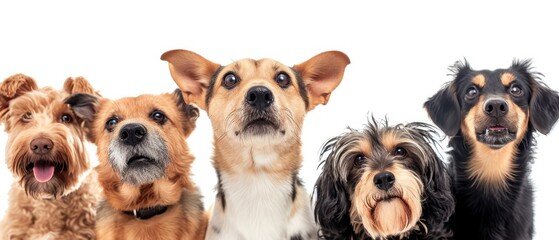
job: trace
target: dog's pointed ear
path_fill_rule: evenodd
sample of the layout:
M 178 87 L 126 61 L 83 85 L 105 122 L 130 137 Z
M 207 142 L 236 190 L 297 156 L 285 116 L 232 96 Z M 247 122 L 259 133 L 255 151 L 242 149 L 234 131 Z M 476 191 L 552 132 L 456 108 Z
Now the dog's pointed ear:
M 339 51 L 329 51 L 321 53 L 302 63 L 293 66 L 293 68 L 302 78 L 304 84 L 309 95 L 309 104 L 307 107 L 307 111 L 314 109 L 319 104 L 326 105 L 332 92 L 339 84 L 343 77 L 346 66 L 351 63 L 349 57 L 345 54 Z
M 198 108 L 192 105 L 185 102 L 183 95 L 180 89 L 176 89 L 172 95 L 176 103 L 178 108 L 183 115 L 181 126 L 186 136 L 190 135 L 194 129 L 196 125 L 196 121 L 200 114 Z
M 87 138 L 92 142 L 96 142 L 94 137 L 91 129 L 95 116 L 98 111 L 98 108 L 102 99 L 98 96 L 86 93 L 78 93 L 72 95 L 65 99 L 65 103 L 68 104 L 76 116 L 84 121 L 87 134 Z
M 456 95 L 457 95 L 452 84 L 448 84 L 425 102 L 424 107 L 432 121 L 448 136 L 453 136 L 457 134 L 460 128 L 461 115 L 460 106 Z
M 63 89 L 67 94 L 85 93 L 100 96 L 98 93 L 85 78 L 81 77 L 74 78 L 70 77 L 65 80 L 63 87 Z
M 9 102 L 14 99 L 28 92 L 38 89 L 37 83 L 30 77 L 23 74 L 15 74 L 5 79 L 0 85 L 0 120 L 5 123 L 8 112 Z
M 316 198 L 314 211 L 315 219 L 320 226 L 320 231 L 325 239 L 342 239 L 343 236 L 349 236 L 353 233 L 349 215 L 351 204 L 349 197 L 343 182 L 339 178 L 340 174 L 336 173 L 337 169 L 337 165 L 335 164 L 334 153 L 331 151 L 323 163 L 323 169 L 315 184 Z M 335 143 L 336 139 L 335 138 L 331 140 L 323 147 L 321 155 L 330 150 Z
M 207 109 L 205 98 L 206 97 L 211 78 L 220 66 L 220 65 L 212 62 L 193 52 L 185 50 L 171 50 L 162 54 L 161 59 L 168 62 L 172 78 L 174 80 L 181 90 L 187 103 L 193 103 L 205 110 Z

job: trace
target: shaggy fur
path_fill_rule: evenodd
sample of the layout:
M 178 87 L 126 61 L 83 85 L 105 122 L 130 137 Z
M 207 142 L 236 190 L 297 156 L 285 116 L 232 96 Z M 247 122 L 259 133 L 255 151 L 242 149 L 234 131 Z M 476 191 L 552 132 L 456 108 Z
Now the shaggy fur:
M 431 118 L 450 138 L 451 172 L 453 180 L 453 193 L 457 201 L 456 210 L 451 219 L 451 224 L 456 239 L 490 239 L 494 240 L 531 239 L 534 231 L 533 218 L 533 189 L 529 176 L 535 142 L 533 136 L 536 131 L 545 134 L 549 132 L 559 117 L 559 95 L 539 81 L 539 74 L 531 70 L 530 61 L 515 61 L 508 69 L 486 70 L 478 71 L 471 69 L 467 62 L 458 62 L 452 68 L 455 78 L 426 102 L 425 107 Z
M 207 221 L 199 191 L 190 178 L 190 167 L 194 159 L 187 146 L 186 139 L 195 128 L 195 122 L 199 115 L 199 110 L 185 103 L 180 92 L 176 92 L 158 95 L 143 95 L 115 100 L 104 99 L 85 94 L 77 94 L 69 97 L 66 101 L 79 118 L 84 119 L 90 140 L 97 145 L 97 152 L 100 162 L 97 170 L 104 197 L 97 210 L 96 229 L 97 239 L 106 240 L 145 240 L 204 239 Z
M 218 191 L 207 232 L 206 239 L 230 239 L 303 240 L 316 238 L 317 228 L 313 220 L 309 197 L 298 177 L 298 173 L 302 160 L 300 135 L 305 114 L 319 104 L 326 104 L 332 92 L 340 82 L 349 60 L 345 54 L 337 51 L 324 52 L 298 65 L 289 67 L 271 59 L 242 59 L 226 66 L 221 66 L 205 59 L 197 54 L 186 50 L 173 50 L 163 54 L 162 59 L 169 62 L 172 77 L 180 88 L 187 102 L 195 104 L 206 111 L 212 123 L 214 138 L 214 165 L 218 178 Z
M 90 163 L 85 147 L 85 133 L 81 127 L 82 123 L 62 100 L 70 94 L 82 92 L 95 94 L 94 90 L 84 78 L 69 78 L 65 81 L 63 90 L 59 91 L 49 88 L 38 88 L 36 82 L 28 76 L 17 74 L 6 79 L 0 85 L 0 118 L 9 136 L 6 152 L 6 164 L 15 177 L 9 196 L 8 210 L 0 228 L 2 239 L 93 239 L 95 210 L 99 191 L 95 175 L 91 173 Z
M 326 239 L 345 239 L 349 240 L 376 239 L 448 239 L 452 237 L 452 232 L 448 230 L 446 224 L 454 209 L 454 202 L 450 188 L 450 178 L 443 162 L 432 147 L 438 144 L 434 138 L 435 130 L 428 124 L 416 122 L 404 125 L 388 126 L 387 121 L 379 124 L 373 119 L 361 130 L 350 129 L 348 132 L 328 140 L 322 149 L 321 156 L 328 155 L 321 163 L 323 170 L 315 185 L 316 197 L 315 216 L 321 228 L 321 238 Z

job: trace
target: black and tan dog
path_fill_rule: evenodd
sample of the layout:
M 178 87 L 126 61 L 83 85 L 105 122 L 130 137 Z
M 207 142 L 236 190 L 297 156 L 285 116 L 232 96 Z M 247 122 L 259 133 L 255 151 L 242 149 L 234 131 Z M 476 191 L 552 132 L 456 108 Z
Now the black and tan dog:
M 393 126 L 388 126 L 387 121 L 379 125 L 373 118 L 363 130 L 351 130 L 327 141 L 322 150 L 321 156 L 328 155 L 321 164 L 324 168 L 315 185 L 316 198 L 315 216 L 320 225 L 322 238 L 340 240 L 395 239 L 449 239 L 453 236 L 446 225 L 454 209 L 454 200 L 451 193 L 450 178 L 444 163 L 433 148 L 437 144 L 434 128 L 427 124 L 418 122 Z
M 531 239 L 533 234 L 533 189 L 529 176 L 533 150 L 535 131 L 545 134 L 549 133 L 559 116 L 559 95 L 538 80 L 539 74 L 532 71 L 529 61 L 514 61 L 510 67 L 505 69 L 474 71 L 467 62 L 462 63 L 458 62 L 452 69 L 456 78 L 433 96 L 424 105 L 431 118 L 450 138 L 449 142 L 453 179 L 453 193 L 457 201 L 455 214 L 451 219 L 455 239 Z
M 98 98 L 92 95 L 82 94 L 73 95 L 66 100 L 76 115 L 85 120 L 88 136 L 96 145 L 100 163 L 97 170 L 104 197 L 97 211 L 96 229 L 97 239 L 139 240 L 158 239 L 164 240 L 183 239 L 203 239 L 207 221 L 199 192 L 197 188 L 190 178 L 190 166 L 194 158 L 190 153 L 185 140 L 195 128 L 195 123 L 199 110 L 184 102 L 179 90 L 174 93 L 155 95 L 144 95 L 113 100 Z
M 195 53 L 184 50 L 173 50 L 163 54 L 162 59 L 169 62 L 172 77 L 181 89 L 187 103 L 194 103 L 207 112 L 214 130 L 214 164 L 218 178 L 218 192 L 208 227 L 206 239 L 264 239 L 268 240 L 285 239 L 309 239 L 316 238 L 317 228 L 312 218 L 309 197 L 297 176 L 302 163 L 301 148 L 301 130 L 305 114 L 319 104 L 326 104 L 332 91 L 339 85 L 349 60 L 345 54 L 337 51 L 324 52 L 301 64 L 289 67 L 271 59 L 248 59 L 240 60 L 226 66 L 221 66 L 206 59 Z

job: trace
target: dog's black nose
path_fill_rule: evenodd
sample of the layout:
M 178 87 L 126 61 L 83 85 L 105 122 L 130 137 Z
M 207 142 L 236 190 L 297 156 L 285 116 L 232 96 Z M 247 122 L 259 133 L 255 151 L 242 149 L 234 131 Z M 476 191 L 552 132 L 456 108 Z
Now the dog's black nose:
M 254 107 L 259 110 L 263 110 L 268 107 L 273 103 L 274 99 L 273 94 L 268 88 L 261 86 L 256 86 L 249 89 L 246 96 L 246 102 L 250 105 Z
M 124 144 L 131 145 L 133 146 L 138 144 L 141 143 L 144 137 L 147 133 L 147 129 L 142 125 L 140 124 L 133 123 L 123 126 L 119 133 L 120 139 Z
M 388 190 L 393 187 L 395 180 L 395 176 L 390 172 L 382 172 L 375 175 L 373 180 L 375 185 L 380 189 L 385 191 Z
M 52 149 L 54 145 L 53 141 L 47 138 L 42 137 L 38 137 L 40 138 L 33 139 L 30 144 L 30 147 L 33 152 L 34 153 L 40 155 L 46 154 L 50 152 Z
M 490 99 L 484 103 L 484 111 L 487 116 L 494 117 L 500 117 L 505 115 L 508 111 L 508 105 L 505 100 L 499 99 Z

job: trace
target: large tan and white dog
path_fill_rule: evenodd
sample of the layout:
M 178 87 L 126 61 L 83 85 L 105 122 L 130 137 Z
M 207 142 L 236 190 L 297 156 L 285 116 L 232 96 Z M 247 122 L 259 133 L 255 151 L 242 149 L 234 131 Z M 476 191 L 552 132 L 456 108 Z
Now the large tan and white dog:
M 342 79 L 346 66 L 351 62 L 344 53 L 337 51 L 324 52 L 303 63 L 290 67 L 271 59 L 243 59 L 224 66 L 212 62 L 195 53 L 185 50 L 172 50 L 163 54 L 161 59 L 169 62 L 171 74 L 181 90 L 186 102 L 195 104 L 207 112 L 214 130 L 214 166 L 218 175 L 217 198 L 213 207 L 207 232 L 206 239 L 256 239 L 260 240 L 289 239 L 317 239 L 317 228 L 312 216 L 310 200 L 298 177 L 298 172 L 302 163 L 301 146 L 301 130 L 305 114 L 319 104 L 326 104 L 332 91 L 336 88 Z

